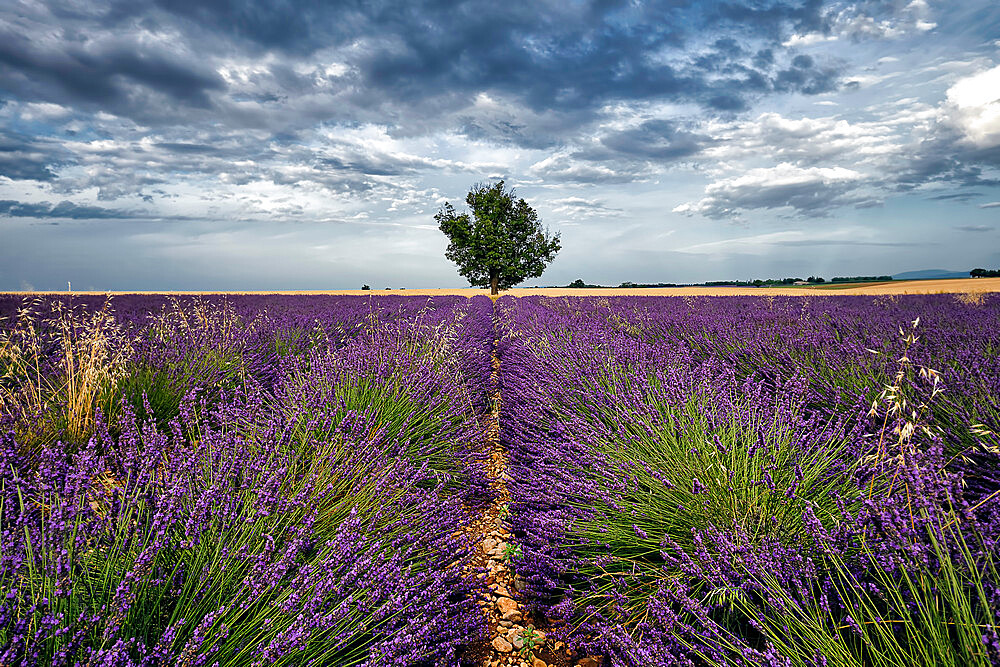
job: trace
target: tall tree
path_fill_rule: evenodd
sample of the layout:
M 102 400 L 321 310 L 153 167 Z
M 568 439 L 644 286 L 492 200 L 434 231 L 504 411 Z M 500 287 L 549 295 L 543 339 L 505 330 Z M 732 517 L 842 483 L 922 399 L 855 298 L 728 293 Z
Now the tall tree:
M 550 235 L 547 229 L 542 227 L 535 210 L 522 198 L 517 198 L 513 190 L 504 188 L 504 180 L 491 184 L 476 184 L 465 198 L 471 213 L 457 213 L 453 206 L 447 202 L 435 217 L 440 229 L 450 240 L 445 256 L 458 265 L 460 274 L 469 280 L 470 286 L 489 287 L 495 296 L 500 289 L 507 289 L 529 278 L 540 276 L 561 248 L 559 233 Z

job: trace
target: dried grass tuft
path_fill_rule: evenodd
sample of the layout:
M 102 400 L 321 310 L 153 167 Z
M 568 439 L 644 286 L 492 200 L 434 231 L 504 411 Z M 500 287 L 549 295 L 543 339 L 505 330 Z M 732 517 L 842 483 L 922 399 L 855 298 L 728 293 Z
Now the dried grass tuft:
M 42 317 L 38 314 L 40 302 L 32 302 L 20 311 L 12 328 L 0 333 L 0 414 L 13 418 L 20 435 L 27 441 L 60 438 L 76 443 L 84 442 L 94 431 L 101 397 L 114 389 L 118 381 L 124 376 L 129 346 L 111 312 L 110 298 L 98 312 L 82 312 L 57 301 L 50 316 Z

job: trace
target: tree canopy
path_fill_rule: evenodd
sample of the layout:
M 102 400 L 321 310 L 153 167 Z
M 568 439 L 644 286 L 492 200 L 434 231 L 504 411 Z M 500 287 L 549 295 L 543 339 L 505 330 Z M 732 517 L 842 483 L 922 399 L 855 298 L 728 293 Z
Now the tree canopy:
M 550 235 L 547 229 L 542 227 L 536 212 L 523 198 L 517 198 L 514 191 L 505 188 L 504 180 L 491 184 L 476 184 L 465 198 L 471 213 L 457 213 L 453 206 L 447 202 L 435 217 L 440 229 L 450 240 L 445 256 L 458 265 L 460 275 L 468 279 L 471 286 L 490 287 L 494 296 L 501 289 L 507 289 L 529 278 L 540 276 L 561 248 L 559 233 Z

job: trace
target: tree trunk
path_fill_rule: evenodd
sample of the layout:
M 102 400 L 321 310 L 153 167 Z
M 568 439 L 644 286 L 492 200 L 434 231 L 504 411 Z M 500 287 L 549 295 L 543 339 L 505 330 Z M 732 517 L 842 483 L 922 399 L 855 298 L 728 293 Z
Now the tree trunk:
M 491 273 L 490 277 L 491 295 L 498 295 L 498 273 Z

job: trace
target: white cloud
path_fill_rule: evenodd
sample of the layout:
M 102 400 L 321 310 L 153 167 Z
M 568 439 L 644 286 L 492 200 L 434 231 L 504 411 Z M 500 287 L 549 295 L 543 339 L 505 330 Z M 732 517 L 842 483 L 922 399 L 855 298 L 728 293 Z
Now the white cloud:
M 966 140 L 979 148 L 987 148 L 1000 145 L 1000 66 L 961 79 L 948 89 L 946 111 L 950 121 L 962 132 Z
M 735 217 L 743 209 L 773 209 L 789 207 L 801 214 L 818 217 L 828 215 L 831 209 L 844 204 L 859 203 L 867 198 L 851 194 L 865 180 L 865 174 L 842 167 L 814 167 L 804 168 L 788 163 L 781 163 L 773 167 L 751 169 L 742 175 L 718 180 L 706 187 L 704 198 L 697 202 L 682 204 L 674 208 L 673 212 L 691 215 L 700 214 L 713 218 Z
M 608 206 L 598 199 L 589 199 L 571 196 L 552 200 L 549 202 L 554 212 L 577 217 L 618 217 L 624 214 L 622 210 Z
M 794 34 L 782 44 L 786 48 L 811 46 L 820 43 L 836 41 L 839 37 L 836 35 L 825 35 L 819 32 L 813 32 L 802 34 Z

